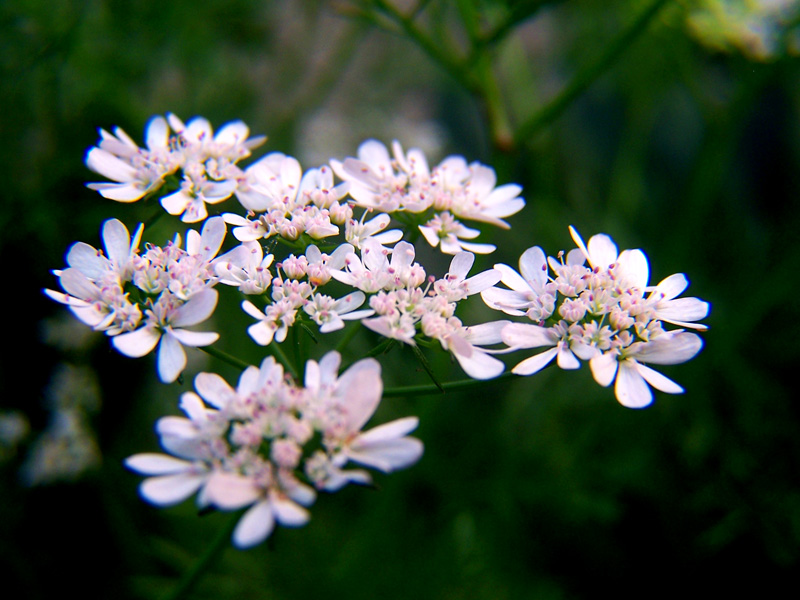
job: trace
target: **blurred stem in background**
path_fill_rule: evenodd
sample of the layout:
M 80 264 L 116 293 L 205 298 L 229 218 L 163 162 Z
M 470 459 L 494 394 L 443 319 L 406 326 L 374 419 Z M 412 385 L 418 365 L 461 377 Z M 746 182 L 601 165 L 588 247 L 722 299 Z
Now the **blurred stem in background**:
M 516 30 L 517 26 L 534 16 L 542 8 L 559 3 L 564 0 L 522 2 L 514 3 L 505 16 L 497 23 L 483 29 L 481 8 L 476 0 L 458 0 L 456 4 L 467 48 L 460 51 L 448 31 L 428 31 L 419 22 L 423 12 L 430 7 L 431 1 L 422 0 L 405 13 L 388 0 L 353 0 L 352 4 L 342 11 L 367 21 L 385 30 L 406 36 L 457 82 L 479 100 L 485 111 L 493 149 L 500 154 L 507 154 L 524 144 L 535 134 L 558 118 L 568 106 L 624 54 L 670 0 L 654 0 L 626 27 L 601 50 L 595 53 L 596 58 L 579 70 L 557 95 L 518 124 L 514 124 L 499 84 L 492 50 Z

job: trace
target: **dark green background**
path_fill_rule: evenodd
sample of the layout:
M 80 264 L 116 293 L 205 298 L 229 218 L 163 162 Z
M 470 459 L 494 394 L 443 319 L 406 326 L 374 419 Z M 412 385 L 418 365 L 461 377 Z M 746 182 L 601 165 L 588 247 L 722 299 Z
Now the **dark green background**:
M 4 587 L 36 600 L 72 591 L 84 598 L 153 598 L 167 592 L 225 524 L 225 515 L 197 516 L 192 502 L 160 511 L 137 498 L 138 478 L 120 466 L 124 456 L 157 449 L 153 420 L 177 412 L 176 400 L 191 383 L 157 386 L 151 358 L 133 361 L 116 354 L 102 337 L 90 351 L 66 354 L 42 343 L 43 322 L 67 311 L 41 295 L 41 288 L 57 286 L 50 269 L 62 267 L 64 251 L 75 239 L 98 245 L 100 222 L 114 215 L 132 226 L 155 209 L 104 200 L 83 185 L 98 180 L 81 162 L 101 127 L 121 126 L 138 141 L 151 114 L 204 115 L 216 126 L 237 117 L 271 138 L 263 150 L 344 158 L 367 136 L 414 146 L 417 123 L 440 130 L 443 154 L 455 153 L 496 166 L 502 182 L 520 182 L 529 205 L 511 220 L 512 230 L 486 236 L 501 249 L 479 263 L 510 262 L 532 244 L 553 253 L 571 246 L 566 226 L 575 225 L 585 237 L 606 231 L 624 248 L 644 248 L 654 280 L 682 271 L 692 280 L 688 293 L 712 302 L 705 348 L 691 363 L 662 369 L 688 390 L 681 396 L 658 395 L 648 411 L 627 411 L 592 381 L 588 368 L 569 374 L 552 367 L 534 377 L 492 384 L 469 393 L 384 401 L 379 419 L 417 414 L 426 451 L 421 463 L 406 471 L 376 478 L 379 491 L 351 487 L 316 501 L 310 524 L 300 530 L 279 529 L 269 542 L 245 553 L 228 547 L 189 596 L 197 598 L 579 598 L 684 595 L 687 590 L 721 595 L 756 582 L 764 595 L 796 580 L 800 557 L 800 410 L 789 392 L 797 370 L 800 62 L 782 55 L 766 63 L 708 49 L 687 33 L 686 2 L 669 5 L 606 73 L 529 142 L 507 154 L 493 149 L 480 104 L 409 41 L 342 15 L 324 2 L 8 1 L 0 4 L 0 163 L 4 167 L 0 213 L 5 344 L 0 370 L 2 408 L 26 411 L 35 431 L 45 427 L 44 389 L 58 361 L 93 365 L 103 386 L 103 408 L 92 418 L 103 454 L 103 466 L 76 482 L 25 489 L 17 476 L 26 449 L 0 467 L 0 567 Z M 616 1 L 558 1 L 521 27 L 495 54 L 505 98 L 519 123 L 585 66 L 646 3 Z M 342 121 L 311 130 L 309 118 L 333 114 Z M 415 370 L 410 354 L 396 351 L 387 358 Z M 388 386 L 407 382 L 407 372 L 387 374 Z M 480 3 L 487 14 L 503 13 L 502 3 Z M 440 367 L 447 368 L 448 356 L 429 354 Z

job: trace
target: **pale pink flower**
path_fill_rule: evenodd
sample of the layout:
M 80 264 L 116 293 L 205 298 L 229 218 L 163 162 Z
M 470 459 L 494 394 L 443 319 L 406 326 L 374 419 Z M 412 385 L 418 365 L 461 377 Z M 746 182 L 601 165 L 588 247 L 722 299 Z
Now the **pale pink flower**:
M 215 342 L 219 336 L 216 332 L 198 332 L 184 329 L 209 319 L 216 306 L 218 295 L 214 289 L 204 289 L 191 297 L 188 301 L 182 302 L 164 292 L 147 312 L 147 321 L 144 327 L 115 337 L 112 342 L 115 348 L 127 356 L 134 357 L 144 356 L 158 346 L 157 359 L 157 371 L 162 382 L 170 383 L 176 380 L 185 367 L 187 361 L 183 345 L 197 347 L 207 346 Z
M 643 363 L 671 365 L 685 362 L 693 358 L 700 350 L 703 344 L 701 338 L 693 333 L 676 330 L 663 334 L 648 342 L 635 342 L 626 347 L 612 349 L 606 352 L 596 354 L 590 361 L 591 370 L 596 382 L 605 387 L 615 382 L 615 394 L 618 401 L 627 408 L 644 408 L 654 401 L 650 385 L 663 392 L 673 394 L 683 393 L 684 389 L 668 378 L 647 366 Z

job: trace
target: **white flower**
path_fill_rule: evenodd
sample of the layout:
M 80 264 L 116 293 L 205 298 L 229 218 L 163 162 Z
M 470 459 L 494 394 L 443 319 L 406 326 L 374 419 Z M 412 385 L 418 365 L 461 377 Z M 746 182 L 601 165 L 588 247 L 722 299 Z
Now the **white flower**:
M 218 296 L 214 289 L 205 289 L 192 296 L 187 302 L 179 302 L 168 294 L 163 294 L 148 312 L 148 318 L 145 326 L 132 332 L 124 333 L 114 337 L 112 343 L 120 352 L 130 357 L 140 357 L 146 355 L 158 345 L 157 369 L 161 382 L 168 383 L 174 382 L 186 366 L 186 357 L 183 345 L 197 347 L 210 345 L 218 339 L 219 335 L 214 332 L 202 332 L 190 331 L 184 328 L 203 322 L 210 317 L 216 307 Z
M 710 304 L 697 298 L 677 298 L 688 286 L 689 282 L 684 274 L 674 274 L 661 281 L 655 288 L 648 297 L 648 301 L 656 303 L 654 307 L 656 318 L 661 320 L 682 327 L 700 330 L 706 330 L 708 326 L 694 322 L 706 317 L 710 309 Z
M 434 200 L 433 206 L 440 210 L 448 210 L 458 217 L 490 223 L 506 229 L 510 227 L 502 218 L 510 216 L 520 211 L 525 205 L 524 199 L 518 197 L 522 189 L 518 184 L 506 184 L 496 188 L 496 175 L 493 169 L 474 161 L 468 167 L 464 158 L 459 156 L 450 156 L 432 170 L 431 180 L 437 196 Z
M 143 230 L 143 224 L 139 225 L 132 239 L 124 224 L 116 219 L 110 219 L 104 222 L 102 229 L 103 244 L 105 249 L 105 256 L 95 248 L 83 242 L 78 242 L 72 245 L 68 251 L 66 260 L 70 267 L 77 268 L 92 281 L 101 281 L 110 273 L 116 274 L 120 282 L 131 281 L 133 265 L 133 258 L 138 250 Z
M 289 329 L 294 323 L 297 310 L 294 302 L 286 297 L 266 307 L 264 313 L 248 300 L 242 302 L 242 309 L 249 315 L 259 321 L 248 327 L 248 333 L 260 346 L 268 346 L 273 340 L 279 343 L 285 341 Z
M 160 202 L 166 211 L 172 215 L 181 215 L 182 222 L 191 223 L 203 221 L 208 215 L 206 204 L 217 204 L 227 199 L 234 193 L 237 184 L 235 180 L 217 181 L 210 180 L 206 175 L 204 166 L 200 163 L 192 163 L 184 167 L 184 179 L 179 190 L 161 198 Z
M 440 246 L 442 252 L 446 254 L 455 254 L 462 251 L 467 251 L 479 254 L 488 254 L 495 251 L 496 246 L 489 244 L 481 244 L 461 241 L 473 239 L 480 234 L 479 230 L 466 227 L 461 223 L 453 218 L 449 212 L 438 213 L 424 225 L 420 225 L 419 229 L 428 243 L 433 247 Z
M 628 250 L 618 253 L 617 246 L 610 237 L 604 234 L 598 234 L 591 237 L 588 246 L 584 244 L 582 239 L 576 230 L 571 225 L 569 229 L 573 239 L 581 252 L 591 267 L 603 270 L 608 270 L 613 266 L 620 287 L 636 287 L 643 291 L 647 286 L 649 275 L 649 265 L 645 255 L 640 249 Z
M 86 163 L 89 168 L 117 183 L 91 183 L 86 186 L 97 191 L 104 197 L 122 202 L 134 202 L 162 185 L 164 176 L 177 170 L 179 162 L 174 159 L 169 148 L 169 128 L 164 118 L 157 116 L 150 120 L 145 133 L 147 150 L 142 149 L 120 128 L 114 128 L 114 135 L 101 129 L 101 142 L 87 152 Z
M 507 314 L 517 316 L 527 315 L 532 321 L 541 321 L 551 316 L 555 306 L 555 286 L 548 281 L 547 260 L 542 249 L 538 247 L 533 247 L 526 250 L 519 259 L 519 272 L 504 264 L 495 264 L 493 268 L 501 272 L 501 282 L 507 286 L 508 290 L 496 287 L 488 288 L 480 293 L 484 301 L 490 308 L 501 310 Z
M 357 320 L 371 316 L 375 312 L 369 309 L 356 311 L 365 301 L 365 295 L 360 291 L 355 291 L 337 300 L 322 294 L 314 294 L 309 302 L 302 308 L 320 327 L 320 332 L 325 333 L 341 329 L 345 326 L 344 320 Z
M 354 364 L 337 378 L 335 374 L 338 369 L 341 358 L 337 352 L 329 352 L 318 364 L 313 361 L 306 363 L 306 388 L 317 394 L 329 394 L 330 402 L 341 411 L 342 419 L 325 431 L 326 444 L 335 449 L 332 460 L 335 466 L 342 467 L 348 460 L 386 472 L 407 467 L 419 460 L 423 451 L 423 445 L 419 440 L 405 436 L 417 427 L 418 420 L 415 416 L 401 419 L 379 426 L 364 433 L 360 431 L 377 409 L 383 390 L 379 363 L 373 359 L 362 359 Z
M 297 198 L 302 176 L 302 169 L 299 162 L 294 158 L 279 152 L 275 152 L 266 155 L 248 167 L 245 171 L 246 179 L 239 186 L 236 191 L 236 196 L 244 208 L 256 212 L 265 212 L 278 207 L 285 212 L 291 212 L 296 206 Z
M 261 246 L 257 241 L 250 241 L 241 244 L 214 261 L 216 274 L 220 279 L 220 283 L 237 287 L 242 293 L 250 295 L 265 293 L 273 279 L 269 269 L 275 257 L 271 253 L 264 258 Z
M 359 205 L 389 213 L 401 209 L 406 195 L 405 190 L 408 178 L 404 172 L 395 173 L 391 158 L 385 145 L 371 138 L 360 145 L 358 151 L 358 159 L 346 158 L 343 163 L 335 160 L 330 161 L 333 170 L 343 180 L 350 183 L 349 194 Z
M 209 159 L 223 159 L 231 163 L 235 163 L 251 154 L 250 150 L 263 144 L 266 140 L 266 136 L 257 136 L 249 139 L 249 129 L 245 123 L 239 120 L 225 123 L 217 133 L 213 135 L 213 128 L 207 119 L 200 117 L 195 117 L 186 124 L 173 113 L 168 113 L 167 117 L 169 124 L 178 136 L 178 145 L 186 160 L 204 162 Z
M 262 542 L 271 534 L 276 522 L 289 527 L 298 527 L 308 523 L 311 514 L 301 505 L 311 505 L 316 496 L 313 490 L 298 482 L 291 490 L 281 490 L 275 487 L 264 488 L 252 477 L 231 473 L 217 471 L 210 476 L 204 490 L 206 500 L 211 504 L 223 510 L 237 510 L 246 506 L 250 506 L 239 521 L 233 533 L 233 543 L 240 548 L 249 548 Z
M 500 270 L 490 269 L 468 278 L 466 277 L 474 262 L 475 258 L 473 254 L 468 252 L 458 252 L 451 261 L 448 273 L 444 277 L 434 283 L 434 289 L 436 293 L 444 297 L 449 302 L 457 302 L 469 296 L 483 291 L 500 281 L 501 275 Z
M 502 341 L 512 348 L 533 348 L 547 346 L 553 346 L 549 350 L 525 359 L 513 368 L 512 372 L 519 375 L 530 375 L 536 373 L 546 366 L 555 358 L 559 367 L 566 370 L 576 369 L 580 367 L 578 357 L 587 359 L 594 355 L 595 349 L 586 345 L 580 336 L 582 329 L 576 326 L 571 326 L 565 321 L 561 321 L 552 327 L 544 327 L 532 324 L 514 323 L 507 325 L 502 332 Z
M 378 215 L 364 223 L 365 212 L 359 222 L 354 219 L 349 219 L 346 225 L 345 236 L 346 240 L 354 246 L 360 248 L 366 240 L 371 238 L 376 240 L 380 245 L 396 243 L 401 239 L 403 234 L 401 230 L 395 229 L 387 231 L 383 231 L 389 224 L 391 220 L 390 216 L 384 213 Z
M 489 352 L 478 346 L 494 344 L 503 341 L 501 333 L 504 327 L 510 323 L 506 321 L 496 321 L 467 327 L 460 327 L 452 333 L 444 337 L 448 349 L 454 356 L 465 373 L 472 378 L 480 380 L 490 379 L 499 376 L 506 368 L 503 362 L 491 356 Z
M 161 454 L 151 453 L 143 453 L 131 456 L 124 461 L 127 467 L 141 474 L 150 476 L 141 483 L 139 488 L 141 496 L 151 503 L 157 506 L 171 506 L 181 502 L 196 493 L 206 482 L 209 476 L 209 469 L 203 461 L 185 460 Z
M 615 381 L 615 394 L 618 401 L 623 405 L 630 408 L 644 408 L 652 403 L 653 397 L 649 385 L 666 393 L 677 394 L 685 391 L 679 385 L 642 363 L 663 364 L 667 365 L 683 363 L 694 357 L 700 350 L 703 344 L 701 338 L 693 333 L 677 330 L 665 333 L 649 342 L 637 342 L 620 349 L 612 349 L 604 353 L 595 355 L 589 362 L 595 380 L 605 388 Z

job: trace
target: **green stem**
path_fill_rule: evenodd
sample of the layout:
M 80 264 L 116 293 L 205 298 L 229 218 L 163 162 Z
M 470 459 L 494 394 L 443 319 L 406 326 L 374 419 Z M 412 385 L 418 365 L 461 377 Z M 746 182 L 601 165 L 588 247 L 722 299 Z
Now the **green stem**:
M 164 600 L 177 600 L 189 592 L 203 574 L 207 572 L 210 564 L 220 553 L 226 545 L 239 519 L 239 512 L 235 512 L 231 517 L 227 524 L 218 532 L 217 536 L 207 548 L 190 570 L 185 573 L 175 588 L 169 593 L 164 596 Z
M 344 350 L 350 343 L 360 330 L 360 321 L 349 325 L 342 338 L 338 343 L 334 349 L 341 354 Z
M 436 43 L 423 32 L 413 21 L 413 17 L 409 18 L 404 15 L 394 6 L 386 0 L 375 0 L 376 6 L 402 29 L 432 60 L 441 66 L 463 86 L 471 91 L 475 91 L 475 81 L 471 78 L 469 73 L 463 66 L 458 59 L 442 49 L 441 45 Z M 418 13 L 415 11 L 414 16 Z
M 403 386 L 383 389 L 383 398 L 392 397 L 422 396 L 443 394 L 448 391 L 454 391 L 480 387 L 490 385 L 496 385 L 498 382 L 507 380 L 516 376 L 512 372 L 507 372 L 494 379 L 488 380 L 464 380 L 439 384 L 427 384 L 412 386 Z
M 552 100 L 519 126 L 514 137 L 517 144 L 522 144 L 540 129 L 553 121 L 563 113 L 565 109 L 617 60 L 632 43 L 647 27 L 651 21 L 670 0 L 654 0 L 650 6 L 646 9 L 603 50 L 595 61 L 579 71 L 569 84 Z
M 289 359 L 286 354 L 278 343 L 274 341 L 267 346 L 268 351 L 277 359 L 292 376 L 296 381 L 300 381 L 298 371 Z
M 245 369 L 251 365 L 242 360 L 212 346 L 197 347 L 197 348 L 211 356 L 238 368 Z
M 519 0 L 509 6 L 510 13 L 507 18 L 492 30 L 479 38 L 473 52 L 472 61 L 486 48 L 502 42 L 513 29 L 517 27 L 520 23 L 533 17 L 542 8 L 548 5 L 560 4 L 566 0 Z

